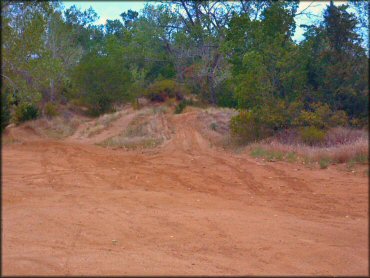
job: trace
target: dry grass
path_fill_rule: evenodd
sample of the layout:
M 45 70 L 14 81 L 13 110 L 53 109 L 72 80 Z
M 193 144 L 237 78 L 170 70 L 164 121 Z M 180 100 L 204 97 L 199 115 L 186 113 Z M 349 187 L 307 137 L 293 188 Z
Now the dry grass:
M 19 144 L 23 142 L 18 139 L 11 136 L 2 136 L 2 143 L 4 147 L 6 145 Z
M 72 135 L 75 132 L 81 121 L 81 119 L 74 117 L 68 118 L 59 116 L 51 119 L 47 119 L 43 118 L 27 122 L 23 125 L 26 128 L 30 128 L 39 134 L 43 136 L 55 139 L 62 139 Z
M 166 140 L 170 139 L 172 131 L 168 126 L 166 118 L 164 114 L 167 110 L 162 107 L 157 107 L 159 108 L 146 109 L 142 111 L 134 118 L 123 132 L 117 136 L 109 138 L 98 144 L 105 147 L 132 149 L 138 149 L 153 148 L 159 146 Z
M 100 133 L 111 125 L 112 123 L 113 122 L 119 118 L 122 114 L 121 112 L 114 112 L 116 113 L 109 114 L 105 114 L 101 116 L 92 124 L 91 124 L 83 131 L 83 135 L 87 137 L 92 137 L 92 136 Z
M 233 141 L 230 135 L 230 121 L 231 117 L 237 114 L 236 110 L 228 108 L 217 108 L 211 107 L 201 111 L 197 117 L 198 129 L 202 134 L 206 138 L 211 141 L 211 143 L 217 146 L 221 146 L 225 148 L 233 145 Z
M 248 147 L 252 156 L 257 157 L 261 157 L 268 160 L 283 160 L 292 162 L 297 161 L 310 165 L 314 163 L 318 165 L 323 169 L 327 168 L 330 164 L 347 163 L 348 165 L 361 164 L 368 164 L 368 132 L 364 130 L 353 129 L 339 127 L 329 129 L 321 146 L 309 146 L 300 141 L 298 130 L 289 130 L 281 132 L 273 137 L 267 139 L 261 142 L 252 144 Z M 293 155 L 297 158 L 292 159 Z
M 276 141 L 272 141 L 268 143 L 256 143 L 250 146 L 251 152 L 252 154 L 257 149 L 261 149 L 265 152 L 259 156 L 267 158 L 275 153 L 281 153 L 283 160 L 288 160 L 284 157 L 289 154 L 293 154 L 297 155 L 298 159 L 306 164 L 317 162 L 320 164 L 321 168 L 327 168 L 325 164 L 344 163 L 359 163 L 363 164 L 368 163 L 368 140 L 361 138 L 351 143 L 340 144 L 330 147 L 315 147 L 299 144 L 292 144 L 290 145 L 281 143 Z

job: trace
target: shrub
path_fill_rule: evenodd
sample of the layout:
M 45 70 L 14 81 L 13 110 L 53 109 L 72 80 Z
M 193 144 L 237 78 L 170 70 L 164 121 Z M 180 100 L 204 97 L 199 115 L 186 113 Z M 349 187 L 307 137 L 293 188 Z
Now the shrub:
M 297 156 L 295 152 L 288 152 L 286 156 L 286 159 L 287 161 L 292 163 L 296 161 L 297 160 Z
M 332 112 L 327 104 L 315 103 L 310 106 L 311 110 L 303 110 L 294 122 L 296 126 L 309 126 L 319 128 L 327 128 L 329 123 L 328 122 L 328 121 L 332 114 Z
M 214 122 L 210 124 L 210 128 L 215 131 L 216 131 L 218 127 L 217 123 Z
M 179 114 L 182 113 L 182 112 L 188 104 L 189 103 L 185 100 L 183 100 L 176 106 L 175 110 L 175 114 Z
M 339 126 L 347 126 L 349 122 L 348 116 L 346 112 L 341 110 L 339 110 L 332 114 L 333 115 L 329 118 L 329 122 L 330 126 L 334 127 Z
M 15 122 L 17 123 L 21 123 L 30 120 L 35 119 L 38 117 L 39 113 L 38 109 L 35 105 L 27 103 L 22 103 L 18 105 L 15 110 Z
M 320 169 L 324 169 L 328 168 L 328 167 L 331 163 L 331 159 L 329 158 L 321 158 L 319 161 Z
M 149 86 L 146 91 L 145 94 L 151 101 L 155 101 L 164 102 L 166 99 L 171 98 L 175 98 L 179 100 L 182 100 L 187 92 L 186 88 L 184 86 L 179 84 L 173 80 L 170 80 L 166 79 L 164 80 L 156 81 Z
M 1 133 L 10 122 L 11 115 L 10 112 L 9 106 L 8 95 L 6 92 L 2 92 L 1 97 Z
M 271 134 L 271 129 L 267 126 L 261 120 L 256 114 L 251 111 L 247 111 L 243 110 L 237 115 L 231 118 L 230 126 L 232 135 L 238 137 L 245 142 L 250 142 L 258 140 L 266 137 Z
M 301 130 L 301 133 L 300 131 L 302 141 L 307 144 L 312 146 L 317 145 L 319 145 L 323 143 L 325 139 L 326 132 L 315 127 L 311 126 L 312 127 L 306 127 Z
M 58 115 L 59 114 L 57 110 L 57 106 L 54 104 L 50 102 L 49 102 L 45 105 L 44 110 L 44 114 L 48 117 L 54 117 Z
M 350 162 L 362 164 L 367 164 L 369 160 L 368 155 L 369 154 L 360 153 L 353 157 L 354 158 L 350 160 Z
M 251 151 L 250 155 L 251 153 L 251 156 L 256 158 L 261 157 L 265 157 L 267 152 L 265 149 L 258 147 L 256 148 L 255 148 Z
M 123 62 L 120 57 L 116 57 L 113 55 L 102 56 L 95 52 L 91 52 L 84 57 L 72 73 L 72 81 L 78 93 L 77 97 L 81 98 L 83 102 L 87 104 L 91 114 L 94 115 L 98 115 L 110 111 L 115 103 L 124 102 L 129 101 L 129 87 L 131 84 L 131 75 L 127 68 L 121 65 Z
M 138 99 L 136 97 L 135 99 L 131 101 L 131 104 L 134 110 L 139 110 L 140 108 L 140 104 Z

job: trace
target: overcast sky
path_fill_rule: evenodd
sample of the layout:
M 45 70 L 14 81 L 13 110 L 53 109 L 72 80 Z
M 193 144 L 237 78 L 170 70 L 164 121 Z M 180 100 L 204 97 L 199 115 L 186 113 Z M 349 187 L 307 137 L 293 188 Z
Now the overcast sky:
M 99 16 L 98 24 L 105 24 L 107 19 L 121 19 L 120 14 L 130 9 L 132 10 L 139 11 L 142 9 L 147 2 L 143 1 L 121 1 L 123 2 L 116 1 L 112 2 L 108 1 L 70 1 L 66 2 L 63 2 L 65 8 L 69 8 L 70 6 L 75 5 L 79 8 L 83 10 L 87 9 L 91 7 L 96 11 Z M 329 3 L 329 1 L 300 1 L 298 12 L 306 9 L 305 11 L 315 15 L 311 17 L 313 21 L 314 20 L 321 20 L 323 12 L 325 8 Z M 304 30 L 298 26 L 304 23 L 308 23 L 308 18 L 305 16 L 297 16 L 297 26 L 295 34 L 293 38 L 298 41 L 302 38 Z M 335 1 L 335 4 L 338 5 L 345 4 L 347 1 Z

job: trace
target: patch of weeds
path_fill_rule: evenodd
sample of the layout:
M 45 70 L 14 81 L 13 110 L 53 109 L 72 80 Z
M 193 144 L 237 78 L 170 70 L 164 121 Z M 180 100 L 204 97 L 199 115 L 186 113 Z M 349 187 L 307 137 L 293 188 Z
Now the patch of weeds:
M 357 163 L 362 164 L 367 164 L 368 162 L 368 155 L 366 154 L 359 154 L 357 155 L 352 159 Z
M 147 128 L 148 122 L 140 119 L 134 119 L 129 125 L 124 133 L 125 136 L 130 137 L 142 137 L 147 135 Z
M 217 123 L 214 122 L 210 124 L 210 128 L 215 131 L 219 128 L 218 127 Z
M 175 114 L 178 114 L 182 113 L 184 109 L 185 109 L 188 104 L 189 103 L 185 100 L 183 100 L 176 106 L 175 110 Z
M 319 161 L 319 163 L 320 169 L 324 169 L 328 168 L 328 167 L 332 162 L 330 158 L 321 158 Z
M 62 139 L 72 135 L 76 131 L 79 124 L 79 121 L 75 119 L 69 119 L 71 120 L 64 119 L 60 117 L 57 117 L 50 120 L 44 120 L 40 122 L 30 122 L 29 125 L 31 127 L 41 134 L 47 137 L 55 139 Z
M 279 151 L 271 151 L 263 149 L 263 148 L 258 147 L 254 149 L 250 152 L 251 156 L 256 158 L 261 157 L 266 159 L 266 160 L 271 162 L 276 161 L 280 161 L 284 159 L 284 155 L 283 152 Z
M 287 161 L 291 163 L 296 162 L 297 160 L 297 156 L 295 152 L 291 152 L 287 153 L 285 157 L 286 161 Z
M 273 153 L 273 157 L 274 159 L 279 161 L 283 160 L 284 156 L 282 152 L 278 151 L 274 151 Z
M 354 166 L 357 164 L 367 164 L 368 162 L 368 156 L 365 154 L 359 154 L 357 155 L 347 162 L 347 168 L 349 171 L 353 170 Z
M 250 154 L 251 154 L 251 156 L 255 158 L 264 157 L 266 156 L 266 150 L 262 149 L 264 148 L 256 147 L 258 148 L 253 149 Z
M 166 106 L 162 106 L 158 107 L 154 107 L 151 112 L 152 112 L 153 115 L 157 114 L 166 113 L 168 111 L 168 107 Z
M 310 165 L 314 162 L 312 158 L 308 157 L 304 157 L 303 160 L 302 164 L 309 165 Z
M 153 148 L 158 146 L 163 143 L 163 139 L 151 138 L 139 139 L 135 140 L 131 140 L 117 136 L 118 137 L 113 137 L 109 138 L 102 142 L 96 144 L 104 147 L 125 148 L 129 150 L 134 150 L 140 148 Z
M 85 131 L 84 134 L 86 134 L 86 136 L 90 138 L 91 137 L 102 132 L 102 131 L 110 126 L 111 126 L 112 122 L 116 120 L 120 117 L 120 113 L 118 112 L 114 112 L 116 113 L 108 114 L 104 115 L 97 119 L 97 120 L 94 124 L 89 126 Z
M 347 162 L 346 167 L 348 171 L 352 171 L 355 165 L 356 164 L 354 160 L 351 160 Z

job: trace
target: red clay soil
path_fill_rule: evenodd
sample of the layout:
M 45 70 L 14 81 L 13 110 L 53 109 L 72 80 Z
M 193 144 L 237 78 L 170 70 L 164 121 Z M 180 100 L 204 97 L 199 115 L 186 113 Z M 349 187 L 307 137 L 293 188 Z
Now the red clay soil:
M 52 140 L 32 137 L 22 143 L 3 145 L 2 224 L 2 270 L 4 275 L 238 275 L 368 275 L 368 176 L 363 174 L 341 171 L 334 167 L 324 170 L 312 170 L 297 164 L 281 162 L 259 162 L 245 154 L 235 154 L 212 147 L 194 126 L 197 114 L 193 112 L 174 116 L 171 120 L 176 129 L 174 137 L 163 146 L 151 152 L 112 150 L 74 140 Z

